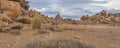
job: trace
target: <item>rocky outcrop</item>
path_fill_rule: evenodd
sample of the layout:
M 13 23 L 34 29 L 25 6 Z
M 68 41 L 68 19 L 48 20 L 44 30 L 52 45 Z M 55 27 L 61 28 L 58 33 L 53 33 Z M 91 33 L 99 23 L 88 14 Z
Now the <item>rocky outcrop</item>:
M 25 0 L 0 0 L 0 31 L 8 31 L 14 29 L 22 29 L 23 28 L 23 24 L 19 23 L 15 21 L 16 18 L 21 16 L 24 12 L 25 10 L 26 12 L 29 8 L 28 2 Z M 29 18 L 23 18 L 20 20 L 24 23 L 29 23 L 30 25 L 31 21 Z
M 19 23 L 12 23 L 7 26 L 10 27 L 12 29 L 22 29 L 23 28 L 23 24 Z
M 29 9 L 29 6 L 27 1 L 25 0 L 0 0 L 0 14 L 5 14 L 12 19 L 16 18 L 16 17 L 21 15 L 24 11 Z
M 31 24 L 32 18 L 28 17 L 18 17 L 14 19 L 14 21 L 26 24 Z
M 7 0 L 10 1 L 19 2 L 21 7 L 26 10 L 30 9 L 29 8 L 28 2 L 29 4 L 29 2 L 25 0 Z
M 12 23 L 13 22 L 11 18 L 10 18 L 5 14 L 0 14 L 0 21 L 7 22 L 8 23 Z
M 120 13 L 113 14 L 111 13 L 106 12 L 108 11 L 102 10 L 101 12 L 96 14 L 92 16 L 87 16 L 89 15 L 83 16 L 82 15 L 81 19 L 82 24 L 106 24 L 111 25 L 112 24 L 113 25 L 118 24 L 116 25 L 120 24 Z
M 0 31 L 5 27 L 8 25 L 4 22 L 0 21 Z
M 0 14 L 5 14 L 12 19 L 13 19 L 21 14 L 21 7 L 19 3 L 18 2 L 10 1 L 1 1 L 0 3 L 0 7 L 1 13 Z

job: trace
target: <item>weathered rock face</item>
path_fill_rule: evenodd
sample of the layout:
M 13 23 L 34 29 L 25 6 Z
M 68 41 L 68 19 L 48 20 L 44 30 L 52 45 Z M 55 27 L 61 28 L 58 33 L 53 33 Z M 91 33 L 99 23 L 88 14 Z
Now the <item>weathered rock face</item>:
M 7 22 L 8 23 L 12 23 L 13 22 L 11 18 L 10 19 L 7 15 L 3 14 L 0 14 L 0 21 Z
M 0 20 L 0 30 L 1 32 L 2 28 L 7 26 L 5 22 L 1 22 Z
M 31 24 L 32 18 L 28 17 L 18 17 L 14 19 L 14 21 L 26 24 Z
M 1 31 L 4 32 L 10 31 L 12 29 L 9 27 L 4 27 L 4 29 L 3 27 Z
M 53 24 L 54 22 L 58 22 L 60 25 L 63 21 L 63 20 L 60 15 L 61 14 L 57 14 L 54 21 L 53 20 Z
M 21 14 L 21 7 L 19 3 L 18 2 L 8 1 L 2 1 L 1 0 L 0 5 L 1 14 L 6 14 L 7 15 L 12 19 L 13 19 Z
M 107 11 L 103 10 L 100 12 L 100 16 L 107 16 Z
M 10 27 L 12 29 L 22 29 L 23 28 L 23 24 L 19 23 L 12 23 L 7 26 Z
M 63 19 L 60 17 L 60 14 L 57 14 L 55 18 L 57 20 Z
M 16 18 L 16 17 L 21 15 L 24 11 L 28 10 L 29 8 L 28 2 L 25 0 L 0 0 L 0 14 L 5 14 L 12 19 Z
M 12 1 L 19 2 L 22 8 L 25 8 L 23 9 L 28 10 L 29 9 L 29 5 L 27 4 L 30 3 L 25 0 L 9 0 L 7 1 Z
M 85 17 L 85 15 L 81 17 L 81 20 L 88 20 L 89 18 L 89 16 L 87 14 Z
M 47 23 L 52 23 L 53 19 L 52 17 L 44 16 L 43 14 L 42 19 L 42 23 L 46 24 Z
M 14 20 L 18 17 L 21 17 L 22 13 L 25 13 L 22 11 L 25 11 L 29 9 L 29 6 L 27 1 L 25 0 L 0 0 L 0 31 L 5 31 L 3 32 L 9 31 L 13 29 L 22 29 L 23 28 L 23 24 L 17 22 Z M 22 19 L 22 23 L 29 23 L 30 25 L 31 21 L 29 18 L 22 18 L 21 21 Z

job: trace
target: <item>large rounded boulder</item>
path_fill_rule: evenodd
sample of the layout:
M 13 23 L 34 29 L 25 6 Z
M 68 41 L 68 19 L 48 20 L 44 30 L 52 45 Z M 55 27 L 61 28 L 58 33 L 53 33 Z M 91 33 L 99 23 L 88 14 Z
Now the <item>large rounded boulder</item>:
M 0 5 L 1 14 L 6 14 L 7 15 L 12 19 L 13 19 L 20 15 L 21 13 L 21 7 L 19 2 L 9 1 L 2 1 L 1 0 Z

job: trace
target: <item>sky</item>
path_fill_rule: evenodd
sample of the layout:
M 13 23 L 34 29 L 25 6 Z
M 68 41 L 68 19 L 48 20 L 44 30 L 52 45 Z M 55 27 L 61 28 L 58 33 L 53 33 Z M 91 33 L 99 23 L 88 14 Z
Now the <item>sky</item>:
M 102 10 L 107 10 L 109 12 L 119 13 L 118 12 L 120 13 L 120 2 L 119 4 L 120 0 L 28 0 L 29 2 L 30 8 L 37 10 L 41 12 L 46 15 L 50 16 L 51 17 L 55 17 L 55 15 L 59 14 L 62 16 L 60 17 L 66 18 L 79 19 L 79 17 L 81 17 L 83 15 L 92 15 L 96 13 L 101 11 Z

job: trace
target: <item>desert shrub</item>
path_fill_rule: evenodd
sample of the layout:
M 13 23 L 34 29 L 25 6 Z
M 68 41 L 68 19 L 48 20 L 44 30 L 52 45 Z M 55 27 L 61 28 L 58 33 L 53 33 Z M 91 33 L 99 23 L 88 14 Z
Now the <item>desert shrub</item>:
M 42 19 L 41 15 L 37 14 L 36 13 L 32 20 L 32 24 L 31 22 L 32 26 L 32 28 L 35 29 L 40 29 L 41 25 L 41 17 Z
M 49 39 L 47 40 L 39 41 L 26 45 L 25 48 L 96 48 L 90 45 L 86 45 L 78 41 L 67 39 Z

